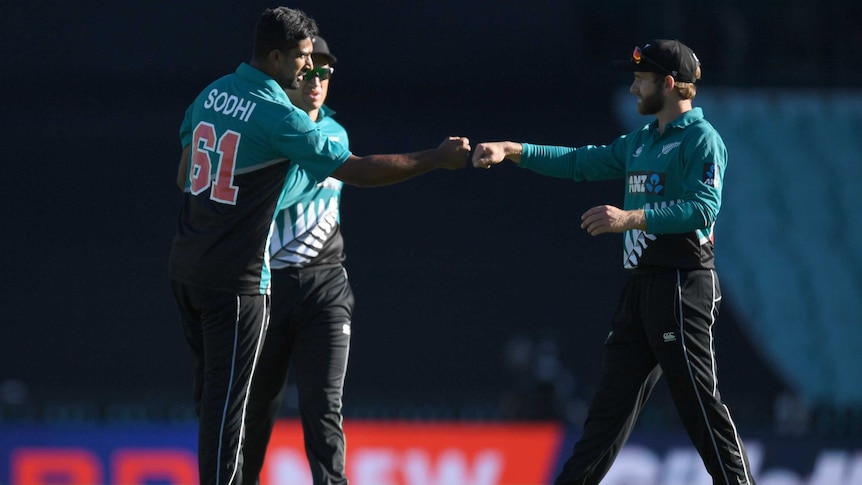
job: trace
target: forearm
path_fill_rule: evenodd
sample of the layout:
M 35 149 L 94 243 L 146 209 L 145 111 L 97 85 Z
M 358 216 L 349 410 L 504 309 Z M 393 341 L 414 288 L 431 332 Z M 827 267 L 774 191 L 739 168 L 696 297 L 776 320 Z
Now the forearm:
M 501 147 L 503 151 L 505 159 L 511 160 L 513 162 L 517 164 L 521 163 L 523 152 L 523 144 L 518 142 L 506 141 L 508 142 L 502 142 Z
M 367 187 L 391 185 L 442 167 L 444 164 L 434 149 L 419 152 L 404 154 L 387 154 L 371 155 L 360 157 L 352 156 L 334 172 L 333 176 L 348 184 L 361 187 Z
M 469 139 L 462 137 L 447 137 L 437 148 L 405 154 L 391 154 L 371 155 L 360 157 L 352 154 L 334 171 L 330 175 L 348 184 L 363 187 L 380 186 L 394 184 L 436 169 L 445 169 L 452 170 L 461 168 L 467 163 L 470 152 Z
M 594 207 L 586 211 L 581 217 L 581 227 L 594 236 L 605 233 L 620 233 L 634 229 L 647 230 L 646 217 L 643 209 L 629 210 L 624 210 L 611 205 L 604 205 Z
M 648 228 L 646 215 L 644 209 L 637 209 L 635 210 L 627 210 L 623 219 L 624 230 L 637 229 L 647 231 Z

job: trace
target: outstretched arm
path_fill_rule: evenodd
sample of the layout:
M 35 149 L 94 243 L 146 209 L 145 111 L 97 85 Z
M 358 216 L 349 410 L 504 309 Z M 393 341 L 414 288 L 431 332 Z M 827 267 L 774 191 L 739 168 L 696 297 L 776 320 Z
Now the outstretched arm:
M 466 164 L 470 151 L 469 139 L 460 137 L 449 137 L 436 148 L 418 152 L 406 154 L 371 155 L 360 157 L 352 155 L 337 169 L 333 172 L 332 176 L 348 184 L 362 187 L 379 186 L 394 184 L 436 169 L 460 169 Z

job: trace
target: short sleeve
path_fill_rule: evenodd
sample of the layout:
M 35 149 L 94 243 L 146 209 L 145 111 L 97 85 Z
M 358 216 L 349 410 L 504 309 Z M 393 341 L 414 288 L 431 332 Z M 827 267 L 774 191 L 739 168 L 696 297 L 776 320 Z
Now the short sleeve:
M 319 182 L 324 180 L 352 155 L 347 146 L 332 140 L 321 132 L 318 126 L 303 111 L 295 110 L 281 120 L 273 133 L 273 145 L 279 153 L 299 165 Z

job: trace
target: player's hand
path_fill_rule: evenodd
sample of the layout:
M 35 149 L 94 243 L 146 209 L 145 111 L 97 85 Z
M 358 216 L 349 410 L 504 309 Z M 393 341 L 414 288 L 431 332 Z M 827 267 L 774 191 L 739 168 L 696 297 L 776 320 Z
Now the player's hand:
M 472 163 L 475 168 L 483 168 L 488 169 L 493 165 L 502 162 L 507 156 L 507 149 L 511 144 L 511 142 L 484 142 L 478 144 L 475 148 L 472 158 Z
M 439 145 L 437 149 L 442 159 L 441 168 L 452 170 L 462 168 L 466 165 L 471 149 L 469 139 L 465 137 L 448 137 Z
M 638 210 L 626 211 L 610 205 L 602 205 L 587 210 L 581 217 L 582 222 L 581 227 L 593 236 L 605 233 L 620 233 L 630 229 L 646 229 L 645 219 L 643 210 Z

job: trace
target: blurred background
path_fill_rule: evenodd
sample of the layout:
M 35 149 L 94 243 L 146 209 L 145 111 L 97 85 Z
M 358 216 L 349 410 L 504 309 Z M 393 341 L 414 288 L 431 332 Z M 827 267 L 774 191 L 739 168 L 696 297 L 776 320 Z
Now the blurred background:
M 551 0 L 528 5 L 518 1 L 339 1 L 287 3 L 314 17 L 338 60 L 327 103 L 348 131 L 356 154 L 414 151 L 435 146 L 447 135 L 468 136 L 473 143 L 502 139 L 564 145 L 604 144 L 652 119 L 636 115 L 629 74 L 612 70 L 610 60 L 628 58 L 633 46 L 658 37 L 679 38 L 698 54 L 705 70 L 695 102 L 724 137 L 729 153 L 723 207 L 716 229 L 716 254 L 725 299 L 715 333 L 721 391 L 743 434 L 862 446 L 862 318 L 858 309 L 862 287 L 862 218 L 856 208 L 862 171 L 862 34 L 857 27 L 862 5 L 849 0 L 801 1 L 652 2 Z M 185 108 L 205 85 L 250 59 L 253 27 L 266 1 L 8 2 L 0 7 L 3 156 L 4 177 L 0 197 L 3 338 L 0 342 L 0 428 L 25 424 L 193 423 L 191 362 L 168 285 L 167 259 L 181 197 L 173 182 L 180 153 L 178 129 Z M 591 237 L 579 229 L 579 216 L 592 205 L 622 203 L 621 182 L 583 183 L 547 178 L 508 164 L 489 170 L 438 171 L 392 187 L 344 190 L 342 217 L 348 268 L 357 300 L 344 405 L 345 419 L 494 422 L 550 421 L 577 432 L 598 377 L 602 345 L 623 280 L 620 236 Z M 637 426 L 644 432 L 682 431 L 666 390 L 661 384 Z M 296 416 L 296 401 L 287 399 L 284 417 Z

